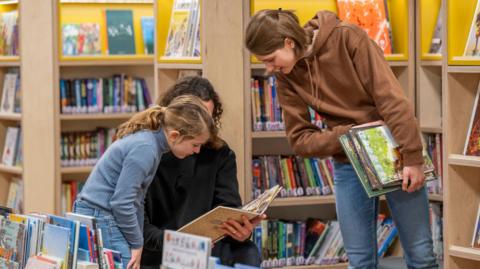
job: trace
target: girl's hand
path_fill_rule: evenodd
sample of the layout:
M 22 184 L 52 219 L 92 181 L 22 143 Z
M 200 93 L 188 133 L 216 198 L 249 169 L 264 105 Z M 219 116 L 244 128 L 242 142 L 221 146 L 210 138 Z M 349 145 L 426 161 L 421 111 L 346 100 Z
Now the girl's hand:
M 403 170 L 403 178 L 402 189 L 410 193 L 421 189 L 423 186 L 425 180 L 425 176 L 423 171 L 423 165 L 416 165 L 412 166 L 405 166 Z
M 131 249 L 131 258 L 126 268 L 129 269 L 140 269 L 140 266 L 141 256 L 143 248 L 138 248 L 140 249 Z
M 250 221 L 247 217 L 242 215 L 243 225 L 232 219 L 227 220 L 227 221 L 220 225 L 219 224 L 219 229 L 221 230 L 234 239 L 240 242 L 242 242 L 250 238 L 252 232 L 254 228 L 257 224 L 261 222 L 261 220 L 266 219 L 266 215 L 264 214 L 255 218 Z

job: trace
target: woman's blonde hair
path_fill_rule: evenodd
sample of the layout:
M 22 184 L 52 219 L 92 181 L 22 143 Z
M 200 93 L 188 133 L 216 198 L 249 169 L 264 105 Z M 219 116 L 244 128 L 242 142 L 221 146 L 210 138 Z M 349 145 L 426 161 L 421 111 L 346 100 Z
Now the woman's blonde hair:
M 180 141 L 192 139 L 197 136 L 207 131 L 210 137 L 216 137 L 218 131 L 212 118 L 204 105 L 199 98 L 192 95 L 185 95 L 174 98 L 168 106 L 154 106 L 136 114 L 129 120 L 118 127 L 115 138 L 120 139 L 129 134 L 142 130 L 158 130 L 162 128 L 179 131 L 180 135 Z
M 252 17 L 247 27 L 245 43 L 248 50 L 255 55 L 268 55 L 284 47 L 285 38 L 289 38 L 295 43 L 294 50 L 296 57 L 302 57 L 303 56 L 308 44 L 308 36 L 303 28 L 299 24 L 298 17 L 290 10 L 261 10 Z

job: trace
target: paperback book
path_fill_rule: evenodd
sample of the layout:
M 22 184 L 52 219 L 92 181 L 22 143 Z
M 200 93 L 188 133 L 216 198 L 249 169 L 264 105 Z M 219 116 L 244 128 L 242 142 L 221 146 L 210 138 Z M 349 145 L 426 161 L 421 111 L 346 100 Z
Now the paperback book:
M 374 197 L 396 190 L 400 189 L 403 181 L 403 162 L 401 154 L 399 150 L 399 146 L 395 141 L 388 127 L 379 121 L 364 127 L 354 127 L 350 129 L 348 133 L 340 137 L 340 142 L 346 154 L 354 168 L 363 186 L 369 197 Z M 424 162 L 424 172 L 427 180 L 431 180 L 435 179 L 433 163 L 428 156 L 423 150 Z
M 475 57 L 476 57 L 480 56 L 479 48 L 480 28 L 480 1 L 477 1 L 477 3 L 473 16 L 467 41 L 464 52 L 464 56 Z
M 479 106 L 480 100 L 480 83 L 479 85 L 474 103 L 470 120 L 469 127 L 465 144 L 464 149 L 464 155 L 476 156 L 480 156 L 480 104 Z

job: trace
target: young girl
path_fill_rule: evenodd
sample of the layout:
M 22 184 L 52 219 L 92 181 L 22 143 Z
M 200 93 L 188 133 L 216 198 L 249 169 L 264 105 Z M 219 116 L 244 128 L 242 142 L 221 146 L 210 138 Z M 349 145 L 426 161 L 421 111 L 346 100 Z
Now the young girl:
M 165 154 L 160 163 L 155 176 L 147 191 L 145 202 L 144 246 L 142 253 L 142 269 L 158 269 L 162 261 L 163 239 L 165 229 L 171 229 L 176 230 L 189 222 L 219 205 L 234 207 L 241 207 L 241 200 L 238 188 L 236 159 L 235 154 L 226 143 L 219 138 L 218 145 L 211 143 L 204 145 L 199 153 L 181 160 L 169 153 Z M 242 223 L 231 219 L 222 226 L 229 237 L 216 243 L 212 251 L 212 256 L 219 257 L 223 264 L 233 265 L 233 263 L 240 263 L 259 267 L 261 259 L 256 245 L 249 239 L 253 229 L 263 218 L 259 218 L 249 221 L 246 217 Z M 199 97 L 210 112 L 218 128 L 221 124 L 221 117 L 223 113 L 223 106 L 217 93 L 208 79 L 198 76 L 187 76 L 177 81 L 172 87 L 167 90 L 159 101 L 159 105 L 168 106 L 176 97 L 187 94 Z
M 279 100 L 284 112 L 288 139 L 296 153 L 308 157 L 320 157 L 333 156 L 335 160 L 334 170 L 335 182 L 336 208 L 345 247 L 351 268 L 362 268 L 371 269 L 377 267 L 376 225 L 378 198 L 369 199 L 341 147 L 338 138 L 352 126 L 383 119 L 392 131 L 395 140 L 399 143 L 405 166 L 403 172 L 403 191 L 390 192 L 386 197 L 398 230 L 409 268 L 437 268 L 433 251 L 428 212 L 428 199 L 424 186 L 422 146 L 413 110 L 385 59 L 382 51 L 360 27 L 340 21 L 333 12 L 321 11 L 302 28 L 295 14 L 285 10 L 263 10 L 253 16 L 246 30 L 246 47 L 265 64 L 268 72 L 274 72 L 278 82 L 277 88 Z M 308 106 L 324 116 L 328 131 L 322 132 L 309 121 Z
M 210 137 L 216 137 L 217 129 L 209 113 L 199 98 L 189 95 L 176 97 L 168 106 L 155 106 L 137 114 L 128 121 L 120 126 L 117 131 L 117 139 L 107 150 L 98 162 L 89 177 L 74 205 L 74 212 L 97 217 L 97 224 L 101 230 L 104 247 L 118 251 L 122 254 L 122 261 L 125 268 L 139 269 L 143 243 L 144 203 L 145 193 L 154 176 L 162 156 L 166 152 L 170 151 L 178 158 L 182 159 L 200 151 L 201 145 L 207 142 Z

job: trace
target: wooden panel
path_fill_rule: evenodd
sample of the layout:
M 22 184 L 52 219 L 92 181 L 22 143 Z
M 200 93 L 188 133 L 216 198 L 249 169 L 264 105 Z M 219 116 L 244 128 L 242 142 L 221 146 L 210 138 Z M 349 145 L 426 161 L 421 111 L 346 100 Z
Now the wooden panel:
M 20 6 L 20 23 L 23 29 L 20 33 L 21 47 L 21 59 L 29 59 L 21 64 L 21 75 L 22 94 L 29 97 L 22 99 L 22 107 L 23 113 L 22 126 L 29 126 L 23 130 L 24 142 L 24 178 L 25 212 L 35 211 L 49 213 L 54 213 L 56 208 L 55 202 L 59 197 L 59 186 L 56 182 L 55 163 L 58 157 L 56 145 L 58 141 L 54 132 L 56 125 L 55 106 L 59 107 L 52 91 L 55 82 L 54 63 L 54 40 L 53 25 L 54 14 L 53 1 L 23 0 Z
M 442 112 L 441 105 L 442 107 L 441 80 L 441 74 L 442 70 L 441 67 L 431 66 L 417 66 L 417 110 L 417 116 L 421 128 L 434 128 L 441 129 Z
M 243 6 L 243 1 L 239 0 L 232 0 L 228 1 L 220 0 L 203 1 L 204 19 L 202 27 L 204 41 L 202 50 L 204 70 L 204 76 L 208 78 L 219 93 L 221 99 L 224 105 L 224 115 L 222 120 L 223 124 L 221 132 L 221 136 L 225 139 L 236 154 L 237 160 L 237 173 L 241 195 L 244 193 L 245 171 L 244 161 L 245 143 L 245 106 L 243 102 L 245 93 L 243 84 L 244 78 L 244 68 L 242 64 L 244 60 L 244 49 L 243 42 L 244 38 L 243 29 L 243 15 L 241 11 Z

